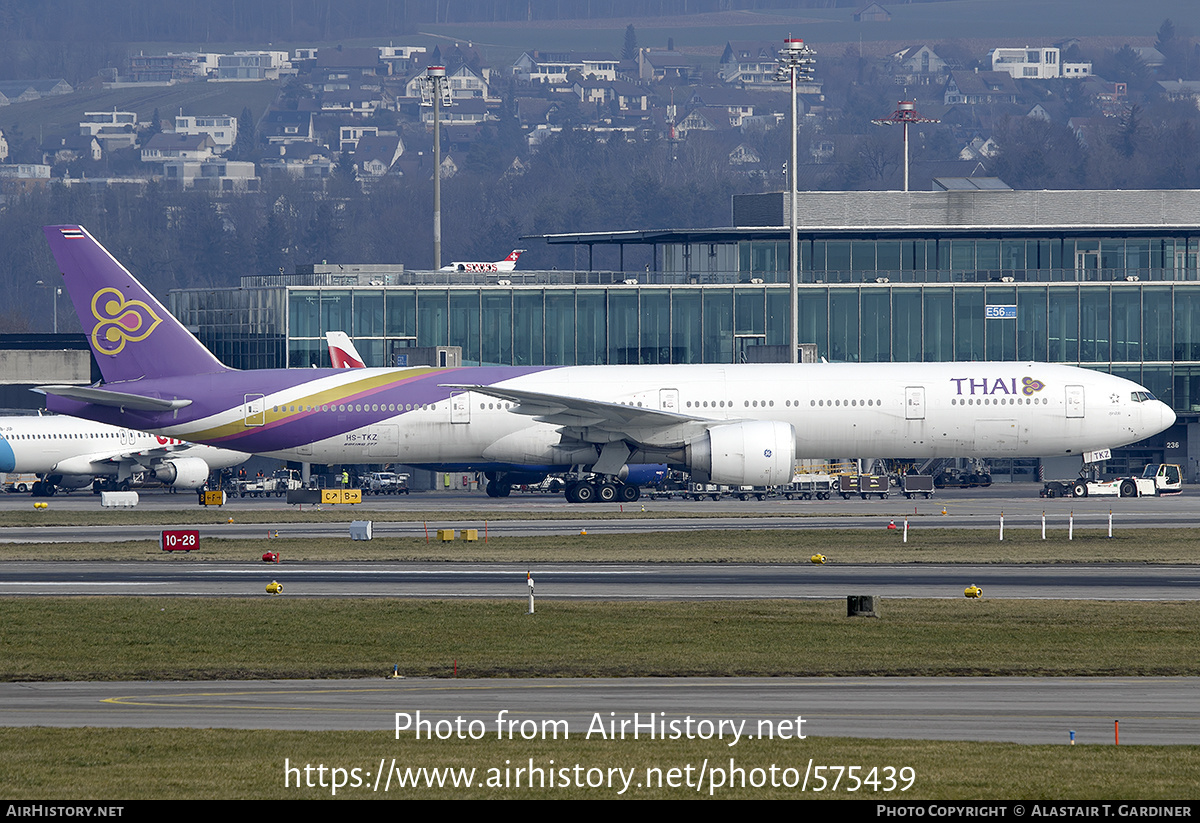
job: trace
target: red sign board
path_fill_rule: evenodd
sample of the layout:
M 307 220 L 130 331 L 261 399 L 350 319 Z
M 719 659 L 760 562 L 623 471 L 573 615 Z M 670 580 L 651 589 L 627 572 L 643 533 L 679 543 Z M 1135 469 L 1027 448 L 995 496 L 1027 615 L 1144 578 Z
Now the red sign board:
M 199 530 L 163 530 L 161 534 L 161 547 L 163 551 L 189 551 L 198 549 L 199 539 Z

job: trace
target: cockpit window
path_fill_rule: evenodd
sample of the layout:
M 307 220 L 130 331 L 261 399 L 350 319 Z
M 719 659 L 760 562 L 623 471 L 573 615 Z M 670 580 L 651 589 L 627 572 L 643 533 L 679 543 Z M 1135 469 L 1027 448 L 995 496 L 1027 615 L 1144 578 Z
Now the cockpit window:
M 1151 401 L 1157 399 L 1149 392 L 1139 391 L 1131 393 L 1131 400 L 1134 402 L 1140 402 Z

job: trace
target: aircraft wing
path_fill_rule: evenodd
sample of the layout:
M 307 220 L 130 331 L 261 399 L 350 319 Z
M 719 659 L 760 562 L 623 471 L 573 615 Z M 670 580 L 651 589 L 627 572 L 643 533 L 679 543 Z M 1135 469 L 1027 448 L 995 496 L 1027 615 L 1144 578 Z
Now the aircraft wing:
M 645 407 L 498 386 L 442 384 L 443 387 L 475 392 L 519 404 L 511 412 L 532 416 L 538 421 L 562 427 L 579 440 L 600 444 L 620 440 L 661 448 L 679 447 L 702 434 L 712 425 L 729 421 L 719 421 Z
M 186 407 L 193 402 L 189 399 L 179 399 L 167 400 L 96 388 L 68 385 L 48 385 L 36 387 L 35 391 L 99 405 L 147 411 L 169 411 Z

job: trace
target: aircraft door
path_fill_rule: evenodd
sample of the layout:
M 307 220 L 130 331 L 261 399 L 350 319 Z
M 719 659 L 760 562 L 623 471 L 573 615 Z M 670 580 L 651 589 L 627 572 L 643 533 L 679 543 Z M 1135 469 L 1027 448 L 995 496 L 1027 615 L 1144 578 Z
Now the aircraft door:
M 398 426 L 393 424 L 377 424 L 368 427 L 367 453 L 368 457 L 394 459 L 399 455 L 399 443 Z
M 1084 387 L 1079 385 L 1068 385 L 1066 388 L 1066 418 L 1080 418 L 1084 417 L 1085 404 Z
M 678 412 L 679 408 L 678 397 L 679 393 L 677 389 L 660 389 L 659 406 L 660 410 L 670 412 Z
M 470 392 L 461 392 L 450 395 L 450 403 L 451 423 L 470 423 Z
M 265 425 L 265 400 L 263 394 L 246 394 L 244 397 L 244 426 L 249 427 L 261 426 Z
M 925 419 L 925 392 L 924 387 L 906 387 L 905 392 L 905 415 L 907 420 L 921 420 Z

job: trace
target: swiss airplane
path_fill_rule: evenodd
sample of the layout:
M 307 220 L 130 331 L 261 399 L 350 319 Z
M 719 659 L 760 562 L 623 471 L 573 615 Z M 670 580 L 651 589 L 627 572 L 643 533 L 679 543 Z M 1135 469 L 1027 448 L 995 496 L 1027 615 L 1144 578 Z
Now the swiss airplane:
M 194 489 L 204 484 L 211 470 L 232 467 L 249 459 L 249 454 L 211 446 L 197 445 L 132 429 L 60 416 L 0 416 L 0 472 L 36 473 L 40 478 L 31 489 L 34 496 L 51 496 L 60 488 L 81 488 L 92 484 L 95 477 L 104 478 L 112 488 L 127 487 L 135 472 L 147 471 L 157 480 L 172 487 Z
M 498 486 L 528 482 L 552 472 L 576 472 L 566 496 L 576 502 L 638 499 L 638 489 L 619 480 L 627 464 L 661 463 L 687 470 L 695 480 L 734 485 L 780 485 L 791 481 L 796 458 L 867 455 L 905 457 L 1022 457 L 1073 454 L 1132 443 L 1172 426 L 1175 413 L 1143 387 L 1123 378 L 1077 367 L 1029 362 L 672 365 L 234 370 L 223 365 L 80 225 L 58 225 L 44 230 L 104 379 L 92 387 L 42 386 L 51 410 L 110 424 L 287 460 L 327 463 L 397 462 L 443 470 L 481 470 Z
M 348 335 L 341 331 L 329 331 L 326 335 L 331 362 L 334 368 L 365 368 L 365 363 Z
M 440 271 L 475 272 L 493 273 L 498 272 L 514 272 L 518 258 L 525 250 L 515 248 L 504 260 L 493 262 L 453 262 L 449 265 L 442 267 Z

